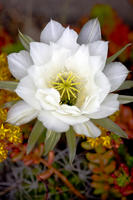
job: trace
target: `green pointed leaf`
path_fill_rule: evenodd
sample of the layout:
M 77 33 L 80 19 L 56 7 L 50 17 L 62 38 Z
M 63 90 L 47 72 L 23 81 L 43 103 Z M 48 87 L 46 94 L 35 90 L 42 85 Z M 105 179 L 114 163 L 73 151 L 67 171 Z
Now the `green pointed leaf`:
M 16 88 L 18 84 L 18 82 L 12 81 L 0 81 L 0 89 L 6 89 L 4 90 L 14 91 Z
M 67 142 L 69 150 L 69 160 L 72 165 L 72 163 L 75 157 L 76 151 L 76 135 L 73 129 L 72 128 L 71 126 L 70 128 L 66 133 Z
M 118 99 L 120 103 L 120 104 L 124 104 L 131 103 L 133 102 L 133 96 L 121 95 L 120 96 L 119 94 Z
M 124 50 L 127 50 L 125 49 L 131 45 L 131 43 L 130 43 L 126 45 L 122 48 L 116 53 L 115 54 L 108 58 L 106 64 L 108 64 L 114 61 L 120 54 L 124 52 Z
M 30 43 L 34 41 L 32 38 L 26 35 L 21 33 L 19 29 L 18 33 L 19 31 L 19 38 L 22 44 L 25 48 L 26 49 L 29 51 L 30 49 Z
M 20 52 L 18 51 L 24 50 L 24 48 L 22 44 L 21 44 L 19 40 L 17 43 L 9 44 L 5 46 L 2 48 L 2 52 L 6 52 L 4 53 L 9 54 L 16 52 Z
M 129 89 L 133 87 L 133 81 L 131 80 L 126 80 L 128 81 L 124 81 L 124 83 L 117 89 L 118 91 L 123 90 Z
M 47 130 L 46 134 L 45 143 L 45 151 L 44 155 L 46 155 L 51 151 L 52 151 L 60 139 L 61 135 L 61 133 L 57 133 L 57 132 L 51 130 Z
M 45 128 L 42 123 L 41 123 L 38 119 L 34 126 L 28 140 L 27 153 L 28 154 L 31 152 L 40 136 L 43 132 Z
M 111 132 L 115 133 L 116 134 L 121 137 L 128 138 L 127 134 L 121 129 L 118 125 L 108 118 L 104 118 L 102 119 L 91 119 L 91 121 L 98 125 L 99 125 L 108 130 Z

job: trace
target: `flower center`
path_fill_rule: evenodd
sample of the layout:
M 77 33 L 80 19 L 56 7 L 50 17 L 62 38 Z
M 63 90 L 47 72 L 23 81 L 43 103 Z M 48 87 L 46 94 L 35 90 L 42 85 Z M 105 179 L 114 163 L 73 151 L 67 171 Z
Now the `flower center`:
M 61 99 L 60 103 L 63 104 L 73 105 L 76 104 L 77 99 L 78 95 L 79 91 L 80 92 L 78 88 L 78 85 L 80 85 L 80 82 L 77 81 L 78 77 L 73 74 L 73 72 L 65 72 L 63 73 L 58 73 L 56 79 L 56 80 L 51 82 L 53 88 L 55 88 L 60 94 Z

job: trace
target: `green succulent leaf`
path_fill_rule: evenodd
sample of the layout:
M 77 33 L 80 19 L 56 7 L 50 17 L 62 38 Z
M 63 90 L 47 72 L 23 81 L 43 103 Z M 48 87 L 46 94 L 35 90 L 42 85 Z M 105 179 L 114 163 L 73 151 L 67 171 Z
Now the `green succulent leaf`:
M 18 34 L 20 41 L 24 47 L 25 49 L 29 51 L 30 49 L 30 43 L 35 41 L 29 36 L 21 33 L 19 29 L 18 32 L 20 34 Z
M 119 90 L 117 91 L 129 89 L 133 87 L 133 81 L 129 80 L 125 81 L 124 82 L 117 90 Z
M 14 91 L 16 88 L 18 84 L 18 82 L 12 81 L 0 81 L 0 89 L 6 89 L 4 90 Z
M 43 132 L 45 128 L 42 123 L 38 120 L 37 120 L 33 128 L 28 140 L 27 153 L 28 154 L 31 152 L 40 136 Z
M 107 64 L 108 64 L 114 61 L 120 54 L 124 52 L 124 49 L 125 51 L 127 47 L 131 46 L 131 43 L 130 43 L 126 45 L 122 48 L 116 53 L 107 59 L 106 65 Z
M 118 125 L 108 118 L 105 118 L 101 119 L 92 119 L 91 121 L 98 125 L 99 125 L 108 130 L 111 132 L 115 133 L 116 134 L 121 137 L 126 138 L 128 138 L 127 134 L 121 129 Z
M 133 102 L 133 96 L 121 95 L 120 96 L 119 94 L 118 99 L 120 103 L 120 104 L 124 104 L 131 103 Z
M 61 133 L 57 133 L 57 132 L 51 130 L 47 130 L 46 134 L 45 143 L 45 151 L 44 155 L 46 155 L 51 151 L 52 151 L 60 139 L 61 135 Z
M 67 142 L 69 150 L 69 160 L 72 165 L 72 163 L 75 157 L 76 151 L 76 135 L 73 129 L 72 128 L 71 126 L 70 128 L 66 133 Z

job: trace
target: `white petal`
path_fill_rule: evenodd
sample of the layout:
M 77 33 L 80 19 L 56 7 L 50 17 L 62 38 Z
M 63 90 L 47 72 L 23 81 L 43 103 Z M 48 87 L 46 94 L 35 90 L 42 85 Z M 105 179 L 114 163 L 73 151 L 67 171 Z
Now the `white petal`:
M 36 97 L 40 103 L 44 110 L 54 110 L 58 108 L 60 100 L 60 95 L 58 91 L 52 88 L 47 88 L 49 89 L 38 89 L 36 93 Z
M 123 82 L 126 78 L 129 72 L 127 69 L 122 63 L 118 62 L 114 62 L 109 64 L 105 67 L 104 72 L 105 74 L 108 78 L 111 84 L 111 91 L 113 91 L 117 89 Z
M 65 29 L 61 24 L 53 20 L 51 20 L 46 26 L 42 32 L 41 31 L 40 41 L 48 44 L 51 42 L 56 42 L 60 37 Z
M 100 70 L 101 71 L 102 70 L 104 65 L 105 65 L 105 63 L 101 56 L 89 56 L 89 67 L 91 71 L 93 74 L 98 72 Z
M 97 119 L 104 118 L 111 115 L 118 110 L 119 110 L 119 101 L 117 100 L 118 98 L 118 94 L 109 94 L 106 98 L 101 105 L 99 110 L 96 112 L 89 115 L 90 119 L 91 118 Z
M 61 108 L 55 111 L 57 112 L 53 112 L 53 115 L 57 118 L 61 120 L 65 123 L 71 125 L 77 124 L 78 123 L 82 123 L 88 121 L 88 117 L 87 117 L 83 115 L 82 114 L 78 108 L 75 107 L 77 106 L 70 106 L 66 105 L 64 106 L 64 105 L 59 107 Z
M 19 102 L 12 106 L 8 112 L 7 121 L 9 123 L 13 124 L 18 125 L 18 126 L 26 123 L 32 120 L 37 117 L 37 111 L 33 109 L 33 108 L 23 101 L 19 101 Z
M 87 46 L 85 45 L 81 45 L 75 53 L 75 54 L 70 57 L 66 60 L 66 69 L 67 67 L 68 71 L 72 71 L 79 75 L 79 77 L 86 77 L 88 81 L 88 75 L 90 74 L 89 61 L 89 50 Z
M 98 72 L 95 77 L 95 81 L 96 85 L 100 88 L 99 97 L 99 102 L 101 103 L 105 98 L 109 92 L 111 87 L 110 83 L 106 76 L 105 77 L 104 73 L 100 72 Z
M 39 42 L 31 42 L 30 45 L 30 54 L 32 58 L 34 63 L 37 65 L 45 64 L 50 58 L 51 56 L 50 46 L 46 44 Z
M 68 130 L 69 129 L 69 125 L 68 125 L 55 117 L 56 116 L 53 116 L 52 112 L 48 111 L 43 111 L 39 114 L 38 118 L 43 124 L 46 128 L 57 132 L 64 132 Z
M 8 56 L 8 60 L 9 68 L 12 74 L 16 79 L 20 79 L 24 77 L 27 73 L 28 66 L 29 68 L 33 63 L 29 53 L 28 52 L 23 50 L 23 51 L 18 52 L 20 53 L 13 53 L 9 55 Z
M 97 111 L 100 105 L 100 103 L 96 95 L 90 95 L 92 96 L 88 96 L 86 97 L 84 102 L 82 106 L 81 107 L 82 113 L 85 114 L 89 114 L 93 113 Z
M 88 121 L 89 122 L 86 122 L 82 124 L 78 124 L 73 126 L 74 129 L 77 134 L 86 135 L 84 136 L 90 137 L 94 137 L 94 138 L 99 136 L 101 133 L 100 129 L 95 126 L 92 122 Z
M 52 52 L 52 56 L 49 62 L 46 63 L 42 65 L 33 65 L 28 69 L 28 73 L 29 75 L 32 79 L 37 88 L 46 88 L 50 86 L 50 82 L 55 81 L 56 78 L 58 73 L 63 71 L 64 73 L 65 63 L 65 62 L 67 58 L 70 54 L 70 50 L 63 48 L 60 47 L 54 44 L 51 45 Z
M 74 30 L 67 28 L 65 30 L 57 42 L 57 44 L 58 44 L 66 48 L 71 49 L 75 49 L 79 46 L 76 41 L 77 41 L 78 34 L 77 34 Z
M 96 41 L 92 43 L 89 43 L 88 47 L 89 46 L 90 57 L 91 56 L 101 56 L 102 58 L 102 62 L 103 62 L 101 70 L 104 68 L 107 57 L 108 49 L 108 42 L 102 41 Z
M 101 32 L 100 25 L 98 19 L 91 19 L 93 20 L 89 20 L 83 27 L 80 32 L 77 42 L 80 44 L 88 44 L 89 42 L 93 42 L 99 40 L 101 40 Z
M 33 82 L 30 78 L 31 77 L 27 76 L 22 79 L 20 81 L 16 89 L 17 90 L 15 90 L 18 95 L 19 96 L 30 105 L 34 108 L 36 109 L 40 109 L 40 105 L 38 101 L 35 97 L 36 89 Z

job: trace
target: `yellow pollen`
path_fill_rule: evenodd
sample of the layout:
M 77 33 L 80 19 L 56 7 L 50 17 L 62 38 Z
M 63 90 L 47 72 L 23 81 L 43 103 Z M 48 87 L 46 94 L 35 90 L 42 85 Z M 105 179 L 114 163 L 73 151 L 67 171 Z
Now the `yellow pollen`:
M 61 99 L 60 103 L 63 104 L 74 105 L 76 102 L 78 95 L 78 93 L 81 91 L 76 87 L 80 85 L 80 82 L 77 81 L 78 77 L 73 74 L 73 72 L 65 72 L 63 73 L 58 73 L 55 81 L 53 81 L 50 83 L 51 87 L 52 87 L 59 91 Z

